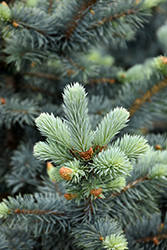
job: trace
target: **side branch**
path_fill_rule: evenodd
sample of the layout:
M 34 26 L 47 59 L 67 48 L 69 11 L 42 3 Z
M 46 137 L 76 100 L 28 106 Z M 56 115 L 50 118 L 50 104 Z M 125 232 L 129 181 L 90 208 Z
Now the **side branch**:
M 92 7 L 92 5 L 96 3 L 99 0 L 91 0 L 89 1 L 86 2 L 88 3 L 82 2 L 81 5 L 80 9 L 76 7 L 77 11 L 77 14 L 74 16 L 72 21 L 70 22 L 69 22 L 67 31 L 66 32 L 66 38 L 69 39 L 74 32 L 80 20 L 81 21 L 87 13 Z
M 146 180 L 150 180 L 150 179 L 147 175 L 143 177 L 141 177 L 141 178 L 136 180 L 133 182 L 128 184 L 119 192 L 112 193 L 112 196 L 115 197 L 125 192 L 129 189 L 132 188 L 139 183 Z
M 69 62 L 71 63 L 71 65 L 83 71 L 84 71 L 85 68 L 81 66 L 76 63 L 70 58 L 69 59 L 66 55 L 64 58 Z M 73 72 L 74 73 L 75 73 L 74 69 Z M 67 73 L 69 74 L 69 70 Z
M 32 210 L 22 209 L 24 210 L 19 209 L 15 209 L 14 212 L 16 214 L 45 214 L 60 215 L 66 215 L 63 213 L 55 212 L 48 210 L 47 211 L 41 210 Z
M 115 20 L 122 17 L 130 15 L 132 15 L 136 14 L 136 9 L 132 9 L 124 11 L 119 14 L 116 14 L 108 18 L 106 18 L 106 17 L 99 21 L 93 25 L 89 27 L 88 26 L 88 30 L 92 29 L 98 26 L 104 25 L 106 23 L 110 21 Z
M 47 78 L 47 79 L 56 81 L 59 80 L 59 77 L 56 76 L 52 74 L 50 74 L 39 72 L 24 72 L 23 75 L 34 76 L 40 78 Z
M 52 7 L 53 3 L 53 0 L 51 1 L 49 1 L 49 7 L 48 12 L 50 15 Z
M 55 96 L 56 95 L 52 92 L 42 89 L 41 88 L 30 85 L 19 85 L 20 87 L 25 89 L 29 89 L 35 92 L 40 92 L 46 95 L 46 94 L 51 96 Z
M 102 83 L 106 83 L 113 84 L 115 83 L 115 79 L 111 78 L 112 79 L 108 78 L 101 78 L 97 79 L 90 79 L 90 82 L 94 84 Z
M 159 245 L 160 240 L 165 239 L 167 239 L 167 234 L 160 234 L 162 235 L 158 235 L 149 237 L 142 238 L 136 241 L 138 243 L 143 243 L 152 242 L 156 245 Z
M 162 90 L 163 88 L 167 86 L 167 77 L 162 81 L 160 82 L 156 85 L 155 85 L 142 96 L 142 97 L 135 100 L 129 110 L 130 114 L 131 117 L 146 101 L 150 101 L 150 98 L 158 92 Z
M 26 23 L 18 20 L 10 19 L 13 26 L 17 28 L 18 27 L 20 26 L 28 29 L 29 30 L 34 30 L 43 35 L 45 34 L 45 31 L 38 29 L 32 25 Z

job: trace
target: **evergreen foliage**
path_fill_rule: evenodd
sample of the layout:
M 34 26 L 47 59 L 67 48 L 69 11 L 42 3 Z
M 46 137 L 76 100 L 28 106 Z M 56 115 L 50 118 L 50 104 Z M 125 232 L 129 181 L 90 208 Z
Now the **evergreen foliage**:
M 0 249 L 69 250 L 79 249 L 138 250 L 154 249 L 163 250 L 167 248 L 167 178 L 167 140 L 166 136 L 167 112 L 167 24 L 166 17 L 167 5 L 165 0 L 82 0 L 67 1 L 61 0 L 16 1 L 0 2 L 0 128 L 1 153 L 0 158 L 0 241 Z M 149 46 L 142 51 L 144 45 Z

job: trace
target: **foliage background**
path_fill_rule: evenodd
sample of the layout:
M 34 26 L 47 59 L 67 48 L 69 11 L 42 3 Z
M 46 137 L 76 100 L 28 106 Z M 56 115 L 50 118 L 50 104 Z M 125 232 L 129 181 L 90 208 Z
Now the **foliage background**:
M 34 51 L 24 58 L 24 53 L 27 49 L 30 41 L 22 38 L 29 36 L 29 27 L 19 38 L 17 24 L 19 24 L 19 18 L 23 18 L 20 13 L 14 12 L 18 20 L 12 20 L 9 25 L 9 33 L 4 34 L 4 29 L 0 29 L 0 88 L 1 105 L 0 110 L 1 125 L 0 134 L 0 147 L 1 151 L 0 160 L 0 194 L 1 200 L 9 196 L 16 197 L 19 193 L 24 194 L 33 194 L 40 191 L 50 191 L 53 187 L 47 179 L 46 162 L 39 161 L 33 155 L 33 147 L 36 142 L 45 139 L 39 133 L 35 125 L 35 119 L 43 112 L 53 113 L 56 116 L 64 116 L 61 105 L 62 101 L 62 91 L 67 83 L 77 81 L 84 84 L 89 97 L 89 108 L 91 120 L 95 127 L 106 113 L 117 106 L 123 106 L 131 111 L 131 120 L 128 127 L 119 135 L 127 133 L 144 135 L 155 150 L 166 150 L 167 144 L 166 136 L 167 130 L 167 77 L 167 69 L 166 62 L 162 65 L 160 56 L 167 56 L 167 51 L 165 46 L 159 38 L 157 33 L 160 27 L 165 24 L 167 16 L 167 3 L 165 2 L 151 9 L 152 15 L 145 16 L 146 22 L 143 23 L 143 27 L 137 24 L 137 31 L 133 40 L 114 44 L 114 39 L 106 45 L 100 46 L 88 52 L 78 53 L 66 51 L 65 55 L 60 53 L 54 53 L 44 48 Z M 167 196 L 163 193 L 158 204 L 162 212 L 161 216 L 164 224 L 166 220 Z M 42 1 L 38 5 L 39 10 L 48 9 L 53 14 L 56 1 Z M 23 233 L 22 238 L 25 239 L 26 244 L 37 249 L 37 243 Z M 52 29 L 53 23 L 49 20 L 44 20 L 48 30 Z M 15 230 L 12 235 L 6 228 L 5 234 L 7 238 L 15 237 Z M 36 1 L 23 1 L 28 6 L 35 6 Z M 159 87 L 156 91 L 153 91 L 154 86 L 158 86 L 160 82 L 164 82 L 163 88 Z M 33 20 L 31 16 L 27 15 L 27 23 L 33 25 Z M 6 1 L 12 5 L 22 1 Z M 49 241 L 43 239 L 45 248 Z M 152 221 L 161 220 L 159 217 L 155 217 Z M 51 237 L 50 241 L 51 247 L 53 238 Z M 90 12 L 90 15 L 94 16 L 94 12 Z M 23 39 L 25 47 L 23 41 L 21 44 L 19 39 Z M 133 232 L 133 227 L 128 230 Z M 143 96 L 146 92 L 148 96 Z M 157 247 L 155 243 L 153 249 Z M 59 245 L 57 249 L 62 249 Z M 17 237 L 15 243 L 17 245 Z M 52 2 L 52 8 L 50 8 Z

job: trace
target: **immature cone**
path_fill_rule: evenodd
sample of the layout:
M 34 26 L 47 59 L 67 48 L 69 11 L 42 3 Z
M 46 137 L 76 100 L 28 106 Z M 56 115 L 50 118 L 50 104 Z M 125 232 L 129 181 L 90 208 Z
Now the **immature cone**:
M 98 197 L 101 193 L 102 195 L 102 188 L 98 188 L 96 189 L 92 189 L 90 192 L 91 194 Z
M 72 200 L 72 199 L 77 197 L 77 194 L 67 193 L 65 193 L 64 196 L 67 200 Z
M 93 153 L 93 149 L 91 146 L 90 149 L 84 152 L 78 152 L 81 158 L 86 159 L 86 160 L 91 158 L 91 157 Z
M 69 181 L 72 179 L 71 173 L 74 171 L 72 169 L 64 167 L 61 167 L 59 171 L 60 176 L 61 176 L 64 180 Z

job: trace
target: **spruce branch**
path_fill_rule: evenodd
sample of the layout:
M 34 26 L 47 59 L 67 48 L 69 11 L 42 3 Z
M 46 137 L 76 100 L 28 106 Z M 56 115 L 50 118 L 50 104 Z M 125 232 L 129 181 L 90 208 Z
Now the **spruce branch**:
M 26 68 L 27 66 L 27 62 L 29 62 L 29 63 L 33 61 L 35 63 L 41 65 L 42 60 L 47 59 L 50 54 L 50 52 L 45 48 L 42 49 L 44 50 L 41 50 L 37 47 L 31 46 L 31 44 L 27 40 L 25 44 L 21 41 L 16 40 L 18 39 L 14 34 L 12 37 L 8 38 L 6 38 L 6 47 L 4 50 L 4 52 L 8 55 L 6 59 L 7 64 L 12 64 L 15 66 L 17 71 L 19 71 Z
M 167 239 L 167 234 L 163 234 L 162 232 L 162 234 L 150 236 L 150 237 L 141 238 L 136 241 L 138 243 L 145 243 L 152 242 L 157 246 L 158 246 L 161 240 L 166 239 Z
M 108 22 L 119 19 L 119 18 L 124 17 L 130 15 L 136 15 L 137 11 L 136 9 L 129 9 L 124 11 L 123 11 L 119 14 L 114 14 L 113 16 L 107 17 L 104 18 L 88 28 L 90 31 L 90 29 L 94 29 L 96 27 L 103 25 Z
M 101 78 L 97 79 L 90 79 L 90 83 L 96 84 L 101 83 L 105 83 L 114 84 L 115 83 L 115 79 L 111 78 Z
M 59 1 L 54 1 L 52 0 L 48 1 L 43 0 L 39 2 L 37 1 L 36 7 L 40 9 L 46 13 L 51 15 L 55 13 L 59 4 Z
M 9 146 L 11 154 L 4 154 L 8 160 L 4 162 L 4 157 L 0 157 L 0 190 L 2 195 L 10 192 L 14 193 L 20 191 L 29 194 L 5 198 L 0 204 L 0 249 L 14 249 L 18 250 L 43 249 L 47 250 L 56 249 L 71 250 L 75 249 L 96 250 L 135 250 L 152 249 L 163 250 L 167 248 L 167 218 L 165 211 L 167 176 L 167 160 L 166 139 L 161 137 L 152 138 L 152 144 L 157 151 L 152 148 L 148 147 L 147 140 L 141 136 L 124 134 L 127 129 L 140 135 L 143 130 L 137 128 L 146 127 L 151 128 L 151 121 L 160 117 L 164 119 L 167 112 L 167 102 L 166 98 L 167 90 L 167 57 L 163 56 L 148 60 L 145 64 L 136 65 L 125 72 L 114 65 L 114 58 L 104 55 L 112 48 L 112 53 L 116 53 L 122 60 L 115 61 L 115 65 L 125 62 L 132 65 L 137 58 L 132 52 L 128 56 L 124 56 L 120 47 L 115 50 L 117 44 L 121 45 L 134 37 L 135 33 L 143 24 L 144 16 L 150 13 L 149 9 L 166 0 L 74 0 L 70 1 L 62 0 L 33 0 L 33 7 L 24 7 L 30 0 L 21 0 L 25 5 L 17 1 L 8 6 L 5 2 L 0 4 L 0 47 L 2 51 L 0 61 L 3 66 L 2 77 L 4 73 L 13 74 L 16 79 L 14 84 L 7 81 L 0 84 L 6 91 L 0 90 L 1 131 L 0 136 L 1 152 Z M 23 137 L 24 141 L 16 148 L 16 139 L 14 149 L 6 129 L 13 126 L 19 139 Z M 162 42 L 159 48 L 158 52 L 166 49 L 166 24 L 159 32 Z M 60 92 L 66 83 L 74 81 L 64 88 L 62 107 L 58 106 L 61 100 Z M 77 82 L 87 84 L 86 89 L 92 96 L 89 102 L 85 88 Z M 102 49 L 98 55 L 91 50 L 92 46 Z M 28 136 L 33 144 L 38 141 L 34 146 L 34 157 L 30 146 Z M 62 114 L 62 109 L 64 110 L 63 118 L 53 116 Z M 103 50 L 101 46 L 108 43 L 109 46 Z M 5 92 L 11 88 L 15 94 Z M 44 137 L 40 137 L 36 127 Z M 137 39 L 137 45 L 141 45 Z
M 11 128 L 12 124 L 16 124 L 18 122 L 22 127 L 25 123 L 26 124 L 34 126 L 34 121 L 37 116 L 39 113 L 39 108 L 36 102 L 33 101 L 26 98 L 25 100 L 20 100 L 17 96 L 7 99 L 6 99 L 5 103 L 1 109 L 3 117 L 3 122 L 7 128 Z M 5 113 L 5 117 L 4 115 Z
M 40 39 L 45 40 L 51 40 L 51 34 L 52 36 L 55 32 L 54 25 L 51 26 L 50 23 L 55 24 L 57 23 L 57 20 L 53 14 L 53 16 L 48 14 L 36 7 L 32 8 L 27 7 L 23 5 L 18 8 L 18 6 L 16 3 L 11 9 L 11 14 L 10 21 L 12 25 L 14 21 L 16 23 L 15 27 L 18 28 L 16 31 L 21 28 L 25 28 L 31 32 L 32 31 L 36 32 L 39 34 L 41 34 Z M 39 39 L 39 44 L 45 41 L 40 41 Z M 48 21 L 49 22 L 45 22 L 46 18 Z
M 44 78 L 55 81 L 59 80 L 59 77 L 52 74 L 49 74 L 41 72 L 25 72 L 21 74 L 23 75 L 34 76 L 40 78 Z
M 146 176 L 139 178 L 141 179 L 136 179 L 134 182 L 130 183 L 127 184 L 122 190 L 118 192 L 112 193 L 112 196 L 116 197 L 117 196 L 123 193 L 124 192 L 125 192 L 130 189 L 133 188 L 133 187 L 141 182 L 145 181 L 146 180 L 151 180 L 148 176 L 147 174 Z
M 68 24 L 67 29 L 65 34 L 65 38 L 68 39 L 70 38 L 76 29 L 78 25 L 88 12 L 89 12 L 93 5 L 97 3 L 99 1 L 97 0 L 87 0 L 89 1 L 84 1 L 79 3 L 79 6 L 77 6 L 73 7 L 77 10 L 77 13 L 72 17 L 73 21 L 72 19 Z
M 142 215 L 149 217 L 152 213 L 159 212 L 159 209 L 157 205 L 158 197 L 159 194 L 163 193 L 164 186 L 166 186 L 167 179 L 166 178 L 166 168 L 167 170 L 166 160 L 163 156 L 163 152 L 156 152 L 150 149 L 148 152 L 135 162 L 133 162 L 134 168 L 131 172 L 127 179 L 127 184 L 119 190 L 115 192 L 111 192 L 111 197 L 113 204 L 111 203 L 112 210 L 111 211 L 111 217 L 119 219 L 125 226 L 129 219 L 133 225 L 135 219 L 142 219 Z M 119 217 L 123 211 L 125 217 Z M 107 196 L 108 199 L 110 196 Z
M 126 241 L 121 229 L 116 222 L 108 217 L 99 218 L 91 224 L 87 222 L 74 228 L 71 235 L 75 237 L 73 242 L 75 246 L 85 249 L 89 249 L 91 248 L 93 250 L 100 249 L 104 248 L 109 250 L 111 249 L 122 250 L 127 249 L 127 241 Z M 80 239 L 79 241 L 76 239 Z
M 159 83 L 155 85 L 149 90 L 145 93 L 143 95 L 141 98 L 137 98 L 133 103 L 131 107 L 129 108 L 130 116 L 133 116 L 136 111 L 146 102 L 150 100 L 150 98 L 158 92 L 160 91 L 167 86 L 167 79 L 165 76 L 164 80 L 160 81 Z
M 126 231 L 126 235 L 128 236 L 129 246 L 129 250 L 134 249 L 134 247 L 138 245 L 139 246 L 143 247 L 147 246 L 148 249 L 154 249 L 152 248 L 162 249 L 162 250 L 166 248 L 167 236 L 167 230 L 166 223 L 167 217 L 165 212 L 165 216 L 164 221 L 162 221 L 160 212 L 152 215 L 149 219 L 145 217 L 143 217 L 141 221 L 137 220 L 135 225 L 133 225 L 129 224 Z
M 2 226 L 0 232 L 0 234 L 1 246 L 0 246 L 2 250 L 9 249 L 23 249 L 30 250 L 34 248 L 37 244 L 36 243 L 28 233 L 27 235 L 27 232 L 19 227 L 18 227 L 14 229 L 10 229 L 4 226 Z
M 21 85 L 19 86 L 23 89 L 28 89 L 34 91 L 32 92 L 36 92 L 40 93 L 39 92 L 44 94 L 47 95 L 45 94 L 52 96 L 56 95 L 54 93 L 54 92 L 44 90 L 44 89 L 34 86 L 32 86 L 27 84 L 25 85 Z
M 84 71 L 84 67 L 80 65 L 75 62 L 70 58 L 69 58 L 66 56 L 63 57 L 73 66 L 77 68 L 82 71 Z
M 36 120 L 37 125 L 42 134 L 48 137 L 46 142 L 38 142 L 34 148 L 34 153 L 37 158 L 43 160 L 53 162 L 60 165 L 51 170 L 49 175 L 52 180 L 62 181 L 64 179 L 67 185 L 67 192 L 64 197 L 69 200 L 74 199 L 79 203 L 83 200 L 104 199 L 105 197 L 104 193 L 113 190 L 120 190 L 125 182 L 126 175 L 129 175 L 132 168 L 131 158 L 135 158 L 143 154 L 147 149 L 147 143 L 144 138 L 136 136 L 132 137 L 126 136 L 121 141 L 114 145 L 107 146 L 106 143 L 109 143 L 114 135 L 118 133 L 120 129 L 125 128 L 129 115 L 128 111 L 122 108 L 117 108 L 109 112 L 109 114 L 104 117 L 95 132 L 91 130 L 91 125 L 89 121 L 88 110 L 88 102 L 85 90 L 79 83 L 74 83 L 66 86 L 63 96 L 64 101 L 63 106 L 65 114 L 65 122 L 61 121 L 60 118 L 56 118 L 52 115 L 42 114 Z M 66 140 L 70 143 L 67 148 L 67 143 L 64 143 Z
M 44 229 L 48 232 L 53 229 L 53 224 L 57 224 L 57 228 L 58 232 L 61 228 L 67 227 L 68 221 L 68 217 L 65 208 L 64 200 L 56 194 L 41 194 L 37 193 L 33 195 L 35 196 L 30 195 L 26 195 L 23 197 L 20 195 L 15 198 L 9 197 L 8 200 L 4 199 L 2 204 L 0 208 L 1 212 L 1 218 L 5 218 L 8 213 L 6 221 L 9 227 L 14 229 L 17 225 L 17 221 L 22 221 L 22 225 L 28 224 L 29 225 L 34 223 L 34 231 L 36 235 L 40 235 Z M 24 229 L 28 230 L 27 225 Z

